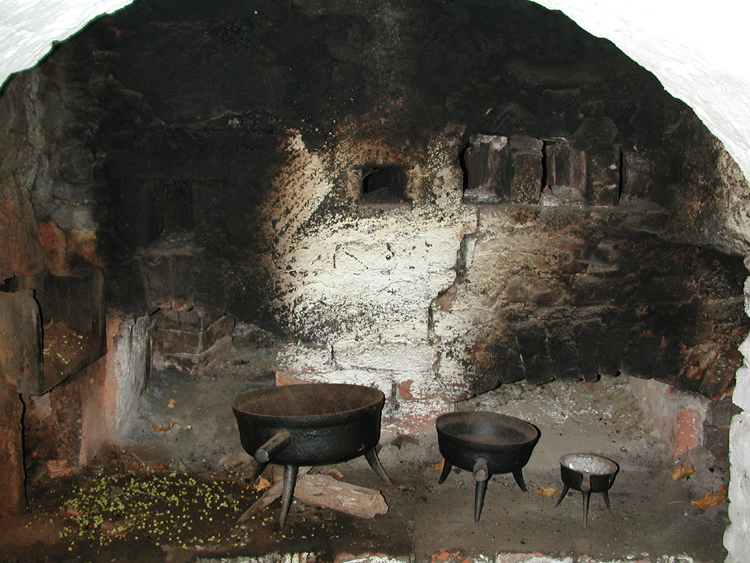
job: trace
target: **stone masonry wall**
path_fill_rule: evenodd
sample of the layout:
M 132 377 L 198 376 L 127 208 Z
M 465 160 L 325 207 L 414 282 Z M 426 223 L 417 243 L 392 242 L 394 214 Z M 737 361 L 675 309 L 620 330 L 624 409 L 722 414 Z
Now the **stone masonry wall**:
M 447 133 L 420 159 L 428 164 L 411 172 L 406 192 L 413 202 L 374 204 L 356 200 L 357 173 L 348 183 L 352 204 L 331 207 L 330 198 L 341 195 L 325 172 L 347 163 L 351 170 L 369 154 L 357 148 L 314 154 L 299 140 L 286 144 L 290 159 L 302 165 L 284 168 L 277 179 L 285 193 L 265 208 L 279 234 L 270 269 L 279 292 L 277 310 L 290 312 L 286 319 L 296 340 L 278 358 L 279 382 L 307 381 L 356 382 L 381 388 L 389 399 L 387 412 L 408 428 L 447 408 L 450 403 L 519 379 L 540 384 L 554 379 L 587 380 L 621 371 L 640 377 L 653 378 L 711 397 L 720 397 L 731 384 L 739 360 L 736 348 L 746 332 L 740 288 L 746 271 L 741 260 L 701 247 L 670 242 L 660 236 L 670 218 L 657 208 L 625 200 L 616 206 L 590 206 L 583 200 L 546 202 L 540 193 L 536 204 L 475 202 L 475 190 L 466 197 L 462 173 L 451 156 L 460 149 L 458 137 Z M 387 148 L 380 157 L 388 162 Z

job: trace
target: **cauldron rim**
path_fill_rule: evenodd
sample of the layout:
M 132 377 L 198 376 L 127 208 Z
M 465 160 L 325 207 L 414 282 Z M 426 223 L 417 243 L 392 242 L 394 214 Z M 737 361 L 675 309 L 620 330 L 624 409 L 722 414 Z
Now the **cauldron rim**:
M 238 395 L 232 402 L 232 407 L 236 414 L 255 419 L 270 427 L 315 427 L 338 424 L 343 421 L 356 419 L 360 417 L 370 416 L 370 412 L 381 408 L 385 399 L 383 392 L 376 388 L 361 385 L 338 383 L 307 383 L 281 386 L 252 390 Z M 286 395 L 290 398 L 295 395 L 299 395 L 298 399 L 305 398 L 305 395 L 312 396 L 310 392 L 314 387 L 316 393 L 325 390 L 334 394 L 345 389 L 350 397 L 356 395 L 358 404 L 344 408 L 319 409 L 312 412 L 297 412 L 269 413 L 257 408 L 264 400 L 282 398 Z M 320 403 L 305 406 L 321 407 Z
M 558 461 L 561 467 L 570 472 L 581 474 L 587 473 L 592 476 L 599 477 L 604 477 L 613 476 L 618 473 L 620 468 L 617 462 L 603 455 L 599 454 L 584 452 L 575 452 L 566 454 L 560 457 Z M 595 460 L 602 465 L 606 465 L 608 469 L 602 472 L 585 470 L 571 466 L 569 462 L 573 458 Z
M 506 450 L 512 447 L 519 447 L 537 443 L 542 433 L 534 424 L 519 418 L 489 411 L 457 411 L 439 415 L 436 420 L 436 428 L 443 437 L 468 449 L 484 451 Z M 498 421 L 511 422 L 515 430 L 524 435 L 522 440 L 516 441 L 507 441 L 500 443 L 489 443 L 470 438 L 466 438 L 455 434 L 446 429 L 446 424 L 453 421 L 472 417 L 472 416 L 491 421 L 495 423 Z M 506 429 L 510 426 L 502 426 Z

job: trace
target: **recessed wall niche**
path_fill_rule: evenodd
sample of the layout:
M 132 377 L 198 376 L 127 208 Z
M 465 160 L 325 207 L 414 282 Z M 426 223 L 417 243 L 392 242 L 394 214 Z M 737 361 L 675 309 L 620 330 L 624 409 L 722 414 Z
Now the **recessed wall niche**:
M 412 200 L 407 194 L 407 175 L 404 167 L 395 165 L 378 165 L 361 168 L 360 201 L 368 203 L 407 203 Z

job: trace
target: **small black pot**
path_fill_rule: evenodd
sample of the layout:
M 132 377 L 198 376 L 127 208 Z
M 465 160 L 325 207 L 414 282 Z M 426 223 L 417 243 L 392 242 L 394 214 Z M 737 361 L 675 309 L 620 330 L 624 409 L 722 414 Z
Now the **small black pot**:
M 570 489 L 582 491 L 584 503 L 583 510 L 583 518 L 584 528 L 587 528 L 587 519 L 590 497 L 590 493 L 602 493 L 605 501 L 606 507 L 610 509 L 608 493 L 613 484 L 619 469 L 618 464 L 612 460 L 596 454 L 586 453 L 578 453 L 564 455 L 559 459 L 561 475 L 564 487 L 555 505 L 558 506 Z

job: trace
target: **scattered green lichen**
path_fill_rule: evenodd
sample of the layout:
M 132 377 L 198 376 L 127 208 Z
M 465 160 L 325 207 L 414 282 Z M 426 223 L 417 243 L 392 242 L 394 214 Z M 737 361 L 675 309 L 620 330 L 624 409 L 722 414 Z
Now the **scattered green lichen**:
M 69 517 L 60 534 L 61 539 L 69 541 L 71 549 L 79 542 L 90 542 L 97 545 L 107 545 L 120 538 L 132 540 L 147 539 L 158 545 L 172 545 L 187 548 L 217 544 L 242 545 L 248 526 L 238 526 L 236 522 L 239 516 L 252 502 L 251 493 L 240 483 L 230 480 L 202 481 L 183 473 L 175 472 L 159 474 L 147 472 L 135 474 L 97 475 L 73 490 L 71 496 L 63 502 L 63 512 Z

